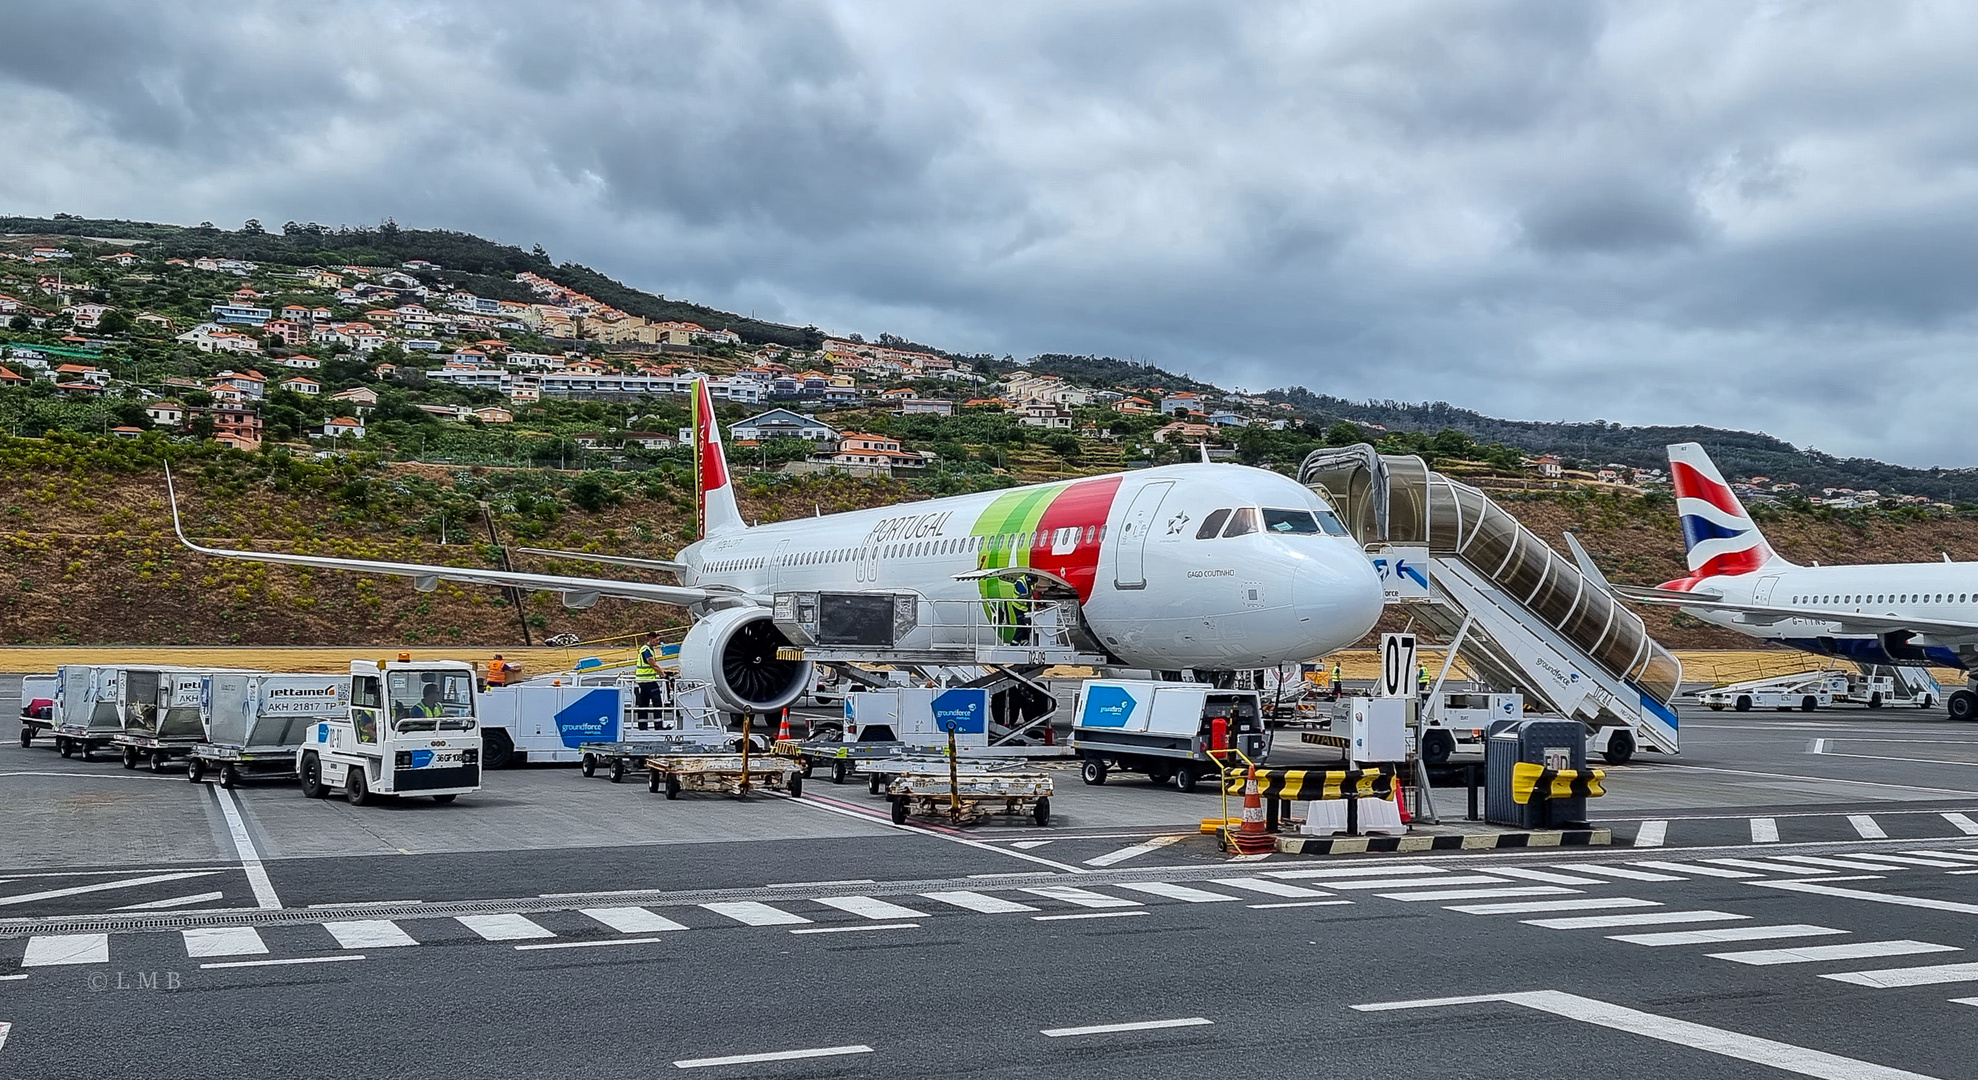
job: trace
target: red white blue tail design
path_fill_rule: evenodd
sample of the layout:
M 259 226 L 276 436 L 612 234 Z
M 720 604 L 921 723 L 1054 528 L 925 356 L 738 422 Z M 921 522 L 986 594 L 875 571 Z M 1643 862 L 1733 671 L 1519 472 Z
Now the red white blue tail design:
M 1708 577 L 1752 573 L 1770 564 L 1781 562 L 1700 444 L 1686 443 L 1669 445 L 1668 452 L 1672 482 L 1685 539 L 1690 577 L 1663 587 L 1686 589 Z
M 708 537 L 741 530 L 747 526 L 740 513 L 722 445 L 712 397 L 705 379 L 698 379 L 693 383 L 692 400 L 694 448 L 701 536 Z

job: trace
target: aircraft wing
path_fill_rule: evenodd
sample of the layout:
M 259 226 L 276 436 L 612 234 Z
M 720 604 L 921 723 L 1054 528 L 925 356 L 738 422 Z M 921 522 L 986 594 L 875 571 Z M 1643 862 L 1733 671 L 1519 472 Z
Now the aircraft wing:
M 683 586 L 425 564 L 416 564 L 207 547 L 190 541 L 183 532 L 169 470 L 167 476 L 175 532 L 183 546 L 209 556 L 246 561 L 408 577 L 420 591 L 432 591 L 440 580 L 562 593 L 566 607 L 586 609 L 602 597 L 687 606 L 713 603 L 764 605 L 766 599 L 731 589 Z
M 649 559 L 527 547 L 515 547 L 515 551 L 532 555 L 626 566 L 677 573 L 686 569 L 686 563 L 676 561 Z
M 1764 604 L 1725 601 L 1716 594 L 1624 586 L 1616 586 L 1614 591 L 1627 599 L 1641 604 L 1730 613 L 1739 616 L 1741 622 L 1754 625 L 1769 625 L 1790 619 L 1799 619 L 1836 626 L 1832 633 L 1844 635 L 1878 635 L 1893 632 L 1903 632 L 1945 639 L 1978 638 L 1978 622 L 1922 618 L 1866 612 L 1781 607 Z

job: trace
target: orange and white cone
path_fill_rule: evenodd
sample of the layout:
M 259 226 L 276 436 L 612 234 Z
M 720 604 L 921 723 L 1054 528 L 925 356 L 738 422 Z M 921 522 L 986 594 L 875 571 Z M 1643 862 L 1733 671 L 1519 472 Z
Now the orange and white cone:
M 1405 793 L 1405 787 L 1403 779 L 1397 774 L 1392 781 L 1393 798 L 1397 808 L 1399 819 L 1404 826 L 1411 824 L 1412 818 Z
M 789 741 L 793 739 L 789 718 L 789 710 L 784 708 L 781 715 L 781 719 L 777 736 L 777 741 Z
M 1275 840 L 1266 832 L 1265 817 L 1255 767 L 1251 766 L 1248 770 L 1245 787 L 1241 823 L 1234 837 L 1235 848 L 1242 854 L 1260 854 L 1276 850 Z

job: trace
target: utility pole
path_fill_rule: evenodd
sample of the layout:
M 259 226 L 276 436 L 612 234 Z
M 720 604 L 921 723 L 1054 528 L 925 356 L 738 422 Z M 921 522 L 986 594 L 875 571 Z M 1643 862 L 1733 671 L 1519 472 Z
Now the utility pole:
M 499 540 L 489 503 L 480 502 L 491 543 L 496 549 L 501 569 L 511 573 L 513 569 L 506 549 Z M 504 586 L 504 590 L 515 607 L 525 646 L 533 646 L 531 634 L 523 602 L 522 590 L 513 586 Z

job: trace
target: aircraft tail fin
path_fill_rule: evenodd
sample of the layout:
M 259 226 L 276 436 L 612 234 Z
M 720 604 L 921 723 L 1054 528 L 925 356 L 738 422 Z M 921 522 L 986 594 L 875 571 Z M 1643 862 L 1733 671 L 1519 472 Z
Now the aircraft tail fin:
M 1671 476 L 1684 535 L 1691 580 L 1749 573 L 1774 565 L 1791 565 L 1774 551 L 1702 446 L 1695 442 L 1667 446 Z
M 692 401 L 694 450 L 700 531 L 703 538 L 741 531 L 747 527 L 737 504 L 730 471 L 724 454 L 711 394 L 705 378 L 693 383 Z

